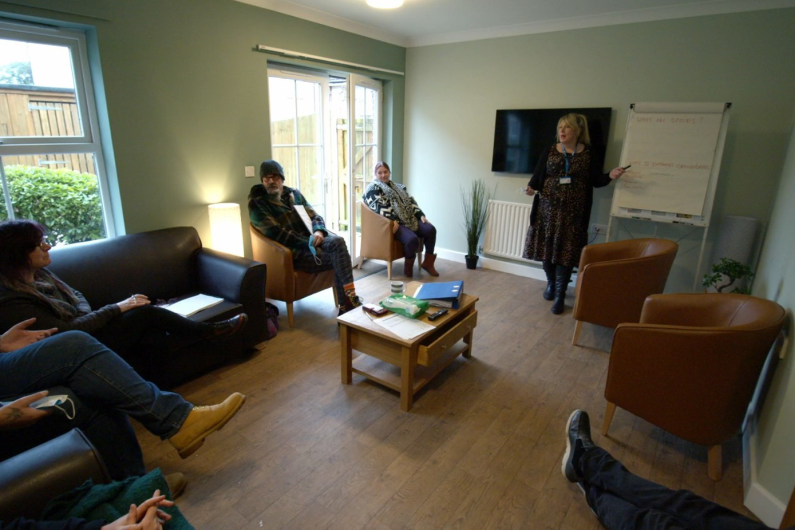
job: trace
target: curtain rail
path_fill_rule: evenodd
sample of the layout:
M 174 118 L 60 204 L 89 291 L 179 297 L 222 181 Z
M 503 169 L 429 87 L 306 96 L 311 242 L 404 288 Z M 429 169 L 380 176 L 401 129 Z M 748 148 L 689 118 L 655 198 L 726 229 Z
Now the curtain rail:
M 380 72 L 404 76 L 404 72 L 392 70 L 350 62 L 338 60 L 331 58 L 307 54 L 300 52 L 282 49 L 261 45 L 257 45 L 256 50 L 261 52 L 277 54 L 284 56 L 321 62 L 338 65 L 342 65 L 371 71 Z

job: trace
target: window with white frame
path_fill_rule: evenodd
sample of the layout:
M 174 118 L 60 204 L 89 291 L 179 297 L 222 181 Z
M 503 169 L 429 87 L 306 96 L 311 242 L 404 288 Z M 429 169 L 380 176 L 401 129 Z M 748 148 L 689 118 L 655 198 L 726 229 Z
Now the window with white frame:
M 46 225 L 53 244 L 64 244 L 103 238 L 114 234 L 88 60 L 84 33 L 76 30 L 0 22 L 0 185 L 0 219 L 31 219 Z

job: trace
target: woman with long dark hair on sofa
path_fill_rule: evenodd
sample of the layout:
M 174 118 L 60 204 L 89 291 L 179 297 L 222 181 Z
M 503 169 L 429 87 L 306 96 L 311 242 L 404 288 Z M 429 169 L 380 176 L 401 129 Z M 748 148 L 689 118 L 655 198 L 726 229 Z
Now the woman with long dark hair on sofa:
M 36 318 L 36 327 L 43 329 L 56 328 L 60 331 L 74 330 L 87 332 L 112 349 L 123 353 L 135 347 L 145 335 L 153 330 L 187 336 L 206 338 L 220 338 L 238 332 L 248 321 L 245 313 L 224 321 L 208 323 L 196 322 L 166 309 L 150 305 L 147 295 L 135 294 L 124 300 L 93 310 L 83 295 L 69 286 L 46 268 L 51 262 L 45 228 L 37 222 L 28 220 L 9 220 L 0 223 L 0 333 L 19 322 L 32 318 Z

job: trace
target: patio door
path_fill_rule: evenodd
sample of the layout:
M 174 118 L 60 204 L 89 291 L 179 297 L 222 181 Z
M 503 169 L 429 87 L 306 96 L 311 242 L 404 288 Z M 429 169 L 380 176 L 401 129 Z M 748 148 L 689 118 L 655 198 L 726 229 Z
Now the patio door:
M 381 98 L 381 82 L 356 75 L 341 76 L 273 67 L 269 69 L 269 86 L 272 156 L 284 166 L 286 180 L 285 184 L 299 189 L 318 213 L 324 217 L 327 228 L 344 238 L 354 261 L 358 260 L 361 228 L 359 205 L 364 190 L 371 176 L 374 164 L 379 158 Z
M 328 78 L 320 76 L 286 70 L 276 70 L 270 69 L 269 74 L 270 115 L 272 154 L 272 158 L 281 163 L 285 173 L 285 185 L 299 190 L 320 215 L 326 218 L 328 209 L 326 189 L 327 185 L 325 166 L 325 115 L 323 102 L 327 99 L 328 89 Z
M 381 159 L 380 147 L 381 131 L 381 115 L 382 85 L 380 81 L 352 74 L 349 79 L 350 115 L 351 152 L 351 196 L 349 200 L 353 208 L 351 219 L 355 219 L 352 255 L 354 260 L 358 260 L 361 237 L 361 217 L 359 205 L 365 188 L 373 177 L 374 164 Z

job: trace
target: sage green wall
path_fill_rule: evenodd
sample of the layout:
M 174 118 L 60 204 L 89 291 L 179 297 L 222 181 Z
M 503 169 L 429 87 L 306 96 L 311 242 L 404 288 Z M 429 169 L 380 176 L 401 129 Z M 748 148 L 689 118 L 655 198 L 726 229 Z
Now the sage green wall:
M 757 458 L 758 480 L 775 498 L 786 504 L 795 484 L 795 394 L 795 341 L 789 328 L 789 345 L 785 353 L 786 357 L 777 367 L 758 425 L 758 453 Z M 791 206 L 795 198 L 795 127 L 793 127 L 782 177 L 766 237 L 760 263 L 753 287 L 753 294 L 778 302 L 788 311 L 792 326 L 792 315 L 795 308 L 795 248 L 793 234 L 795 223 L 795 209 Z
M 713 240 L 723 214 L 754 216 L 766 225 L 781 172 L 790 118 L 795 102 L 795 59 L 795 8 L 631 24 L 408 49 L 406 100 L 405 182 L 439 231 L 439 247 L 465 252 L 465 241 L 460 225 L 459 185 L 481 177 L 497 189 L 497 199 L 529 203 L 529 199 L 514 192 L 527 183 L 527 176 L 503 176 L 490 172 L 496 109 L 611 106 L 614 110 L 607 156 L 608 168 L 618 164 L 630 103 L 645 101 L 682 102 L 719 101 L 733 104 L 709 241 Z M 696 230 L 680 242 L 680 251 L 667 288 L 676 291 L 691 290 L 702 230 Z M 592 221 L 607 224 L 613 186 L 596 190 Z M 654 223 L 624 222 L 635 237 L 654 233 Z M 681 227 L 658 225 L 658 236 L 679 239 L 689 231 Z
M 267 90 L 267 62 L 271 56 L 252 50 L 260 44 L 403 72 L 406 49 L 230 0 L 117 0 L 110 2 L 95 0 L 29 0 L 23 1 L 0 1 L 0 11 L 95 26 L 101 64 L 124 222 L 128 233 L 179 225 L 195 225 L 204 241 L 209 241 L 207 203 L 225 201 L 242 203 L 243 221 L 247 223 L 246 198 L 251 185 L 259 180 L 243 177 L 245 165 L 257 165 L 271 155 Z M 388 88 L 396 114 L 387 118 L 394 130 L 385 151 L 402 157 L 404 82 L 400 76 L 388 76 Z M 245 237 L 248 242 L 248 230 L 244 224 Z

